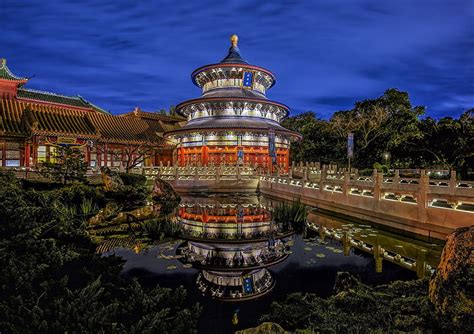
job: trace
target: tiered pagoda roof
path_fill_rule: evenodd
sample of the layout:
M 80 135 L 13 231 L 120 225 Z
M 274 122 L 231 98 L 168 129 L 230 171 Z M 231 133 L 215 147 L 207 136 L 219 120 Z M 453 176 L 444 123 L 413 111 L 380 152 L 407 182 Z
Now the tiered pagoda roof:
M 244 131 L 249 130 L 268 134 L 268 131 L 273 130 L 278 134 L 293 138 L 301 138 L 300 134 L 287 130 L 278 123 L 289 114 L 289 107 L 281 103 L 270 100 L 266 97 L 266 91 L 274 85 L 276 80 L 272 72 L 259 66 L 251 65 L 243 59 L 237 45 L 238 37 L 234 34 L 231 38 L 231 45 L 225 58 L 221 62 L 203 66 L 195 70 L 191 76 L 194 84 L 203 89 L 200 97 L 184 101 L 176 106 L 177 113 L 188 118 L 188 124 L 176 130 L 168 132 L 167 136 L 179 135 L 181 137 L 201 130 L 223 132 L 230 130 Z
M 231 116 L 225 117 L 213 117 L 211 122 L 205 118 L 197 119 L 190 123 L 173 131 L 174 134 L 190 132 L 202 130 L 213 130 L 217 129 L 222 130 L 254 130 L 267 133 L 270 129 L 275 131 L 277 133 L 285 133 L 294 136 L 294 132 L 285 128 L 275 121 L 264 119 L 257 120 L 250 118 Z
M 191 75 L 193 83 L 201 88 L 201 84 L 199 79 L 199 75 L 208 70 L 215 70 L 228 67 L 232 68 L 237 65 L 246 69 L 253 70 L 257 70 L 267 74 L 270 78 L 271 84 L 266 88 L 270 88 L 276 83 L 276 78 L 274 74 L 270 71 L 262 67 L 249 64 L 246 60 L 244 60 L 240 54 L 240 50 L 237 44 L 238 40 L 238 35 L 232 35 L 231 38 L 231 47 L 230 47 L 227 55 L 221 62 L 202 66 L 195 70 Z

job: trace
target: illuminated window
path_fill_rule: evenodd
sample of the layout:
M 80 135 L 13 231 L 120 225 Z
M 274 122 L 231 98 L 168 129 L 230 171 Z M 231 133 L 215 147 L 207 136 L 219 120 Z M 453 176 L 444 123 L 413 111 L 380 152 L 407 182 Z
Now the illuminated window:
M 97 153 L 90 153 L 90 159 L 89 163 L 90 167 L 95 167 L 96 165 L 97 157 Z
M 43 162 L 47 161 L 47 147 L 44 145 L 39 145 L 37 151 L 37 161 L 39 162 Z

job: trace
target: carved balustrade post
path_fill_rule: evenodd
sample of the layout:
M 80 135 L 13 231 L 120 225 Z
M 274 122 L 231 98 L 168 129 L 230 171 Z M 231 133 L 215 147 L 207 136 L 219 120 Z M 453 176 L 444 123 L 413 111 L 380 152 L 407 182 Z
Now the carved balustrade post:
M 350 174 L 347 170 L 346 172 L 344 172 L 343 189 L 343 193 L 346 197 L 348 194 L 348 190 L 350 179 Z
M 197 180 L 195 181 L 199 180 L 199 172 L 198 174 L 199 170 L 199 167 L 195 167 L 194 172 L 194 180 Z
M 425 170 L 421 170 L 420 172 L 420 176 L 418 194 L 417 198 L 418 212 L 418 220 L 423 223 L 426 222 L 426 211 L 428 203 L 429 183 L 429 176 L 427 175 Z
M 457 181 L 456 172 L 455 170 L 451 170 L 450 175 L 449 185 L 450 195 L 454 195 L 455 193 L 456 185 Z
M 327 175 L 327 167 L 328 166 L 324 165 L 322 167 L 320 179 L 320 189 L 322 190 L 326 181 Z
M 383 268 L 383 257 L 382 250 L 378 236 L 377 239 L 374 245 L 373 246 L 373 253 L 375 261 L 375 270 L 377 273 L 381 273 Z
M 417 277 L 421 279 L 425 277 L 426 269 L 426 252 L 428 252 L 424 249 L 417 249 L 416 264 L 416 269 Z
M 347 230 L 345 230 L 343 236 L 342 240 L 343 242 L 343 252 L 344 256 L 348 256 L 350 255 L 351 243 L 350 244 L 351 239 Z
M 380 207 L 381 195 L 381 187 L 383 180 L 383 173 L 378 173 L 376 169 L 374 169 L 373 178 L 373 183 L 374 189 L 373 193 L 374 199 L 374 209 L 375 211 L 379 211 Z

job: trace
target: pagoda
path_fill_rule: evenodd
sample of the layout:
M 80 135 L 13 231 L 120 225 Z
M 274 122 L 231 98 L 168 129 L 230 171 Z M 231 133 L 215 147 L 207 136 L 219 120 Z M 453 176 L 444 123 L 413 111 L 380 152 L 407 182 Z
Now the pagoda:
M 267 99 L 266 91 L 276 83 L 275 75 L 268 70 L 258 66 L 251 65 L 241 57 L 238 45 L 238 35 L 232 35 L 228 54 L 221 62 L 200 67 L 192 73 L 192 82 L 203 90 L 201 97 L 185 101 L 176 106 L 177 113 L 187 118 L 187 125 L 164 134 L 177 144 L 177 166 L 248 165 L 270 171 L 288 171 L 289 165 L 290 140 L 302 138 L 299 134 L 282 127 L 279 122 L 289 115 L 289 108 L 284 104 Z

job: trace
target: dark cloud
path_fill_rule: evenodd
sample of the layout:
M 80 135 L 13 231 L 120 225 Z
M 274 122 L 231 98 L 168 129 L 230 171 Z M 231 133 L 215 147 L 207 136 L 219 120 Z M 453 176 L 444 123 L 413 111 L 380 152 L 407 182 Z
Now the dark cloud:
M 28 86 L 68 94 L 78 94 L 116 113 L 127 112 L 137 105 L 146 110 L 156 110 L 198 96 L 200 92 L 190 81 L 190 73 L 199 66 L 221 60 L 226 55 L 229 34 L 239 33 L 242 53 L 249 62 L 271 69 L 278 77 L 277 85 L 269 92 L 269 97 L 289 105 L 295 113 L 312 110 L 322 117 L 329 117 L 334 111 L 350 108 L 356 100 L 379 96 L 388 88 L 395 87 L 409 92 L 414 104 L 427 106 L 431 116 L 458 115 L 463 109 L 474 106 L 474 26 L 474 6 L 471 0 L 409 0 L 391 1 L 359 0 L 289 1 L 167 1 L 111 1 L 27 1 L 3 0 L 0 41 L 0 57 L 7 57 L 11 70 L 20 75 L 36 75 Z

